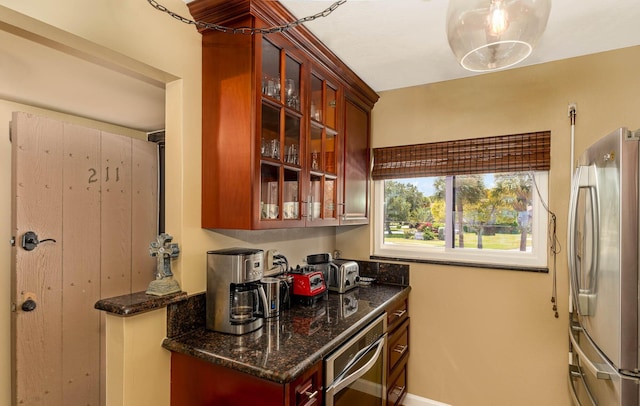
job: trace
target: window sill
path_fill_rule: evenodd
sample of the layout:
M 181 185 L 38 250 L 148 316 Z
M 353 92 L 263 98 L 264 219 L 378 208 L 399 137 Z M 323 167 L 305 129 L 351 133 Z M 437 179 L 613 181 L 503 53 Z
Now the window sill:
M 442 265 L 451 266 L 493 269 L 530 272 L 539 273 L 549 273 L 548 267 L 521 267 L 509 265 L 500 265 L 484 263 L 479 263 L 456 261 L 448 261 L 430 260 L 422 259 L 402 258 L 383 256 L 377 256 L 373 255 L 369 258 L 372 260 L 378 260 L 399 262 L 418 263 Z

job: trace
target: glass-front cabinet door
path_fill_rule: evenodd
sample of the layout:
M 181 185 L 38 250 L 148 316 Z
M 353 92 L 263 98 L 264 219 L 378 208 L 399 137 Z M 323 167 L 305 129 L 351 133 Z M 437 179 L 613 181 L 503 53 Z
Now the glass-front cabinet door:
M 283 31 L 251 35 L 234 35 L 204 26 L 198 27 L 202 40 L 202 191 L 201 226 L 206 229 L 260 230 L 320 226 L 336 226 L 342 224 L 347 206 L 343 197 L 354 195 L 353 199 L 366 199 L 367 195 L 357 196 L 362 188 L 346 187 L 345 179 L 351 179 L 345 163 L 348 152 L 346 140 L 353 132 L 346 122 L 349 116 L 345 103 L 348 96 L 357 95 L 359 104 L 369 113 L 379 96 L 303 26 L 299 25 Z M 214 0 L 200 0 L 187 3 L 193 19 L 245 31 L 250 28 L 263 29 L 286 24 L 296 18 L 278 1 L 250 0 L 238 2 Z
M 303 135 L 301 82 L 302 63 L 282 49 L 266 39 L 262 39 L 261 105 L 260 130 L 260 207 L 259 217 L 262 228 L 281 227 L 287 223 L 299 223 L 303 220 L 301 210 L 301 186 Z
M 319 75 L 312 73 L 310 83 L 309 122 L 308 153 L 307 157 L 309 164 L 309 195 L 307 199 L 307 225 L 327 225 L 334 224 L 338 221 L 336 208 L 337 194 L 337 156 L 336 152 L 337 134 L 337 103 L 338 93 L 337 88 Z

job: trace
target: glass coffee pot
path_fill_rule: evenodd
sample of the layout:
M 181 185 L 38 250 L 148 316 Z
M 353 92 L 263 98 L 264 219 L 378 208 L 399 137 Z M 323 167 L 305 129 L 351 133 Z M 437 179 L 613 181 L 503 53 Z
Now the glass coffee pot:
M 257 317 L 259 303 L 258 288 L 255 284 L 238 284 L 232 285 L 231 294 L 230 321 L 233 323 L 245 323 L 254 321 Z

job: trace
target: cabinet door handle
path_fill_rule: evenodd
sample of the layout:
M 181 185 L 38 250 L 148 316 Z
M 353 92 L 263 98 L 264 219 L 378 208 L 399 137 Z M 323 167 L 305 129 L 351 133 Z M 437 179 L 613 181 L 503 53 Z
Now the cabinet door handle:
M 394 347 L 393 351 L 398 353 L 401 355 L 402 355 L 407 351 L 408 347 L 408 345 L 396 345 L 398 346 Z
M 399 318 L 403 316 L 407 311 L 408 310 L 404 309 L 402 310 L 393 312 L 393 315 Z
M 342 220 L 352 220 L 363 221 L 368 219 L 368 218 L 358 213 L 359 214 L 351 214 L 345 213 L 341 216 Z

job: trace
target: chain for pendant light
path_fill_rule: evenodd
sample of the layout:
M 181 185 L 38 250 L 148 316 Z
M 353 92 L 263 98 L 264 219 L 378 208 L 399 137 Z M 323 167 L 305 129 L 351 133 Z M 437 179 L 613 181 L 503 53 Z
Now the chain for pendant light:
M 264 28 L 259 28 L 243 27 L 235 28 L 223 26 L 217 24 L 192 20 L 182 16 L 166 8 L 155 0 L 147 0 L 150 5 L 156 9 L 167 14 L 176 19 L 186 24 L 194 25 L 199 28 L 208 29 L 234 34 L 247 34 L 251 35 L 258 34 L 268 34 L 286 31 L 296 26 L 322 17 L 326 17 L 348 0 L 339 0 L 335 2 L 330 6 L 321 12 L 281 25 Z

